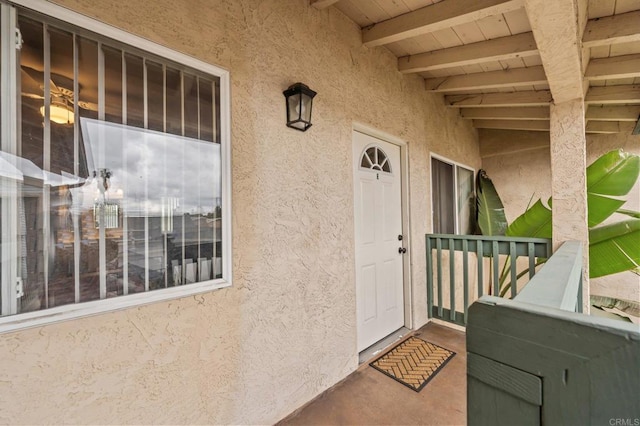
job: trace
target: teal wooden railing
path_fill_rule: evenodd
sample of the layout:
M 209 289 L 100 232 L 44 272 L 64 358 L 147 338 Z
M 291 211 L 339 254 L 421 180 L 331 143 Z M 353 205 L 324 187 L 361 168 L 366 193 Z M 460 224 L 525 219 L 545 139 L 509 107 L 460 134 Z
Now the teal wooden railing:
M 551 254 L 551 240 L 535 238 L 476 236 L 472 235 L 426 234 L 427 290 L 428 313 L 432 317 L 462 325 L 466 325 L 468 314 L 468 305 L 485 294 L 486 282 L 491 282 L 490 294 L 499 295 L 501 269 L 505 264 L 508 255 L 510 297 L 516 297 L 519 274 L 517 268 L 517 258 L 528 258 L 526 273 L 530 280 L 535 274 L 539 260 L 548 258 Z M 470 280 L 476 278 L 477 295 L 470 293 Z M 490 259 L 491 273 L 485 273 L 485 259 Z M 448 307 L 444 306 L 443 293 L 448 288 Z M 469 270 L 472 263 L 476 265 L 475 277 L 470 276 Z M 463 276 L 461 282 L 456 280 L 458 274 Z M 463 299 L 457 302 L 461 290 Z M 443 270 L 447 264 L 448 274 Z M 458 306 L 462 311 L 457 311 Z
M 638 398 L 640 394 L 640 330 L 637 324 L 586 315 L 579 312 L 582 305 L 582 244 L 578 242 L 565 242 L 549 259 L 513 300 L 485 295 L 470 306 L 466 330 L 467 348 L 467 419 L 469 425 L 517 424 L 522 425 L 561 424 L 581 425 L 594 424 L 610 425 L 637 424 L 640 417 Z
M 570 241 L 563 244 L 561 248 L 552 255 L 538 273 L 513 299 L 519 302 L 533 304 L 549 308 L 560 309 L 564 311 L 583 312 L 582 285 L 582 244 L 576 241 Z

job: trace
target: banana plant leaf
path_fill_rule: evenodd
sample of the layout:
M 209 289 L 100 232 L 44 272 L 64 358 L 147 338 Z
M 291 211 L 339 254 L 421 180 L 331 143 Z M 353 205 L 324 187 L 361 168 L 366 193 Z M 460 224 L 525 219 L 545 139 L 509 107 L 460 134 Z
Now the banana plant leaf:
M 640 156 L 617 150 L 603 155 L 588 167 L 586 173 L 587 183 L 588 220 L 589 228 L 590 277 L 594 278 L 626 271 L 640 272 L 640 212 L 620 209 L 626 200 L 615 198 L 626 195 L 632 189 L 640 174 Z M 552 223 L 551 198 L 546 207 L 540 199 L 507 227 L 505 234 L 509 236 L 552 238 Z M 632 219 L 610 225 L 595 227 L 616 212 L 632 217 Z M 482 176 L 478 175 L 478 194 L 482 185 L 488 182 L 493 192 L 492 198 L 500 199 L 489 178 L 482 170 Z M 480 225 L 483 235 L 501 235 L 499 234 L 490 234 Z M 478 204 L 478 215 L 483 207 L 479 199 Z M 487 215 L 493 211 L 485 207 L 484 211 Z M 503 212 L 502 202 L 500 206 Z M 490 228 L 490 224 L 485 226 Z
M 594 278 L 634 269 L 640 267 L 640 219 L 634 219 L 624 221 L 591 229 L 589 233 L 590 278 Z
M 492 236 L 504 235 L 508 224 L 504 210 L 504 206 L 492 182 L 488 177 L 484 170 L 480 170 L 477 175 L 476 183 L 477 193 L 477 223 L 483 235 Z
M 528 237 L 551 238 L 552 234 L 552 213 L 551 209 L 543 205 L 540 199 L 535 204 L 528 209 L 521 215 L 507 228 L 506 235 L 511 236 Z M 551 199 L 549 199 L 549 205 L 551 205 Z
M 640 219 L 640 212 L 624 209 L 620 209 L 616 212 L 622 214 L 635 218 Z
M 588 216 L 588 223 L 589 227 L 597 226 L 617 211 L 621 206 L 625 204 L 625 200 L 620 200 L 588 192 L 587 194 Z
M 593 227 L 601 223 L 613 214 L 624 204 L 626 200 L 620 200 L 612 197 L 627 195 L 634 185 L 640 173 L 640 157 L 636 155 L 627 153 L 621 150 L 613 150 L 600 157 L 586 169 L 588 214 L 588 227 Z

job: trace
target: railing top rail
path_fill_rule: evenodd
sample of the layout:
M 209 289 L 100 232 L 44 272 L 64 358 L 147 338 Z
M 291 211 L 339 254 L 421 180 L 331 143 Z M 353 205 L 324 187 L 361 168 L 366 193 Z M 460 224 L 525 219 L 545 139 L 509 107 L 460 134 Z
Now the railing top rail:
M 426 238 L 433 239 L 445 239 L 462 240 L 485 241 L 512 242 L 534 243 L 547 244 L 551 242 L 551 240 L 544 238 L 517 237 L 501 236 L 468 235 L 444 234 L 426 234 Z
M 568 311 L 574 311 L 576 307 L 576 302 L 582 278 L 582 254 L 583 250 L 582 243 L 578 241 L 568 241 L 563 244 L 548 260 L 540 270 L 517 295 L 514 300 L 521 302 Z
M 486 342 L 478 340 L 469 340 L 469 333 L 476 328 L 489 326 L 493 328 L 506 328 L 536 336 L 549 336 L 544 333 L 536 333 L 534 328 L 526 329 L 520 325 L 516 325 L 512 322 L 496 321 L 495 311 L 487 319 L 488 307 L 492 309 L 497 308 L 506 309 L 534 314 L 550 318 L 566 320 L 574 324 L 588 325 L 596 329 L 625 337 L 627 340 L 640 341 L 640 330 L 636 324 L 603 317 L 594 316 L 576 312 L 560 310 L 555 308 L 513 299 L 506 299 L 501 297 L 485 295 L 469 307 L 470 314 L 467 326 L 467 349 L 470 342 L 481 344 L 486 346 Z M 568 352 L 577 347 L 567 346 L 558 349 Z M 553 339 L 558 343 L 565 342 L 565 339 Z M 591 346 L 587 345 L 577 349 Z M 562 330 L 562 334 L 567 332 Z

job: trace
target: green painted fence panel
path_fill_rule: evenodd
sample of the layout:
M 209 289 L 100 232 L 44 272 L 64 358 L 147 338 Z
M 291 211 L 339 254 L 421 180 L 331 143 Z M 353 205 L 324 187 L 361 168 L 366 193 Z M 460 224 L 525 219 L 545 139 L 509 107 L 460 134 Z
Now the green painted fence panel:
M 469 353 L 467 359 L 467 374 L 495 388 L 502 390 L 531 404 L 538 406 L 542 406 L 542 382 L 540 378 L 536 376 L 497 362 L 473 353 Z
M 472 376 L 468 376 L 467 380 L 468 398 L 468 406 L 467 410 L 474 413 L 474 419 L 468 419 L 468 425 L 497 426 L 536 426 L 540 425 L 541 410 L 539 406 L 533 405 L 506 392 L 495 388 L 477 379 Z
M 425 238 L 427 274 L 427 295 L 428 311 L 432 317 L 459 324 L 465 325 L 470 301 L 469 260 L 469 253 L 475 253 L 477 258 L 477 276 L 479 285 L 477 285 L 477 298 L 482 297 L 484 293 L 484 279 L 486 275 L 484 269 L 484 259 L 490 258 L 491 268 L 490 278 L 493 284 L 490 293 L 495 295 L 499 293 L 500 263 L 504 261 L 505 256 L 515 259 L 519 257 L 527 257 L 529 261 L 529 276 L 534 277 L 536 260 L 550 257 L 551 244 L 549 239 L 510 237 L 503 236 L 491 237 L 471 235 L 427 234 Z M 510 265 L 507 272 L 511 283 L 517 282 L 518 277 L 515 260 Z M 445 287 L 449 289 L 448 307 L 443 306 L 443 291 Z M 457 269 L 462 271 L 462 282 L 456 284 Z M 511 285 L 510 297 L 515 297 L 517 290 L 517 286 Z M 462 253 L 462 260 L 461 265 L 457 264 L 456 252 Z M 443 269 L 443 263 L 447 264 L 449 271 L 446 278 Z M 462 307 L 458 306 L 460 302 L 458 291 L 462 291 Z M 448 256 L 448 264 L 442 259 L 445 252 Z M 458 287 L 462 284 L 462 290 Z M 433 257 L 435 253 L 435 263 Z M 443 282 L 448 279 L 448 283 Z
M 631 424 L 640 417 L 640 362 L 640 331 L 637 325 L 548 307 L 490 296 L 486 296 L 470 306 L 467 328 L 468 376 L 468 425 L 508 424 L 609 425 Z M 538 411 L 530 396 L 535 386 L 523 385 L 523 380 L 533 383 L 537 377 L 542 385 L 541 405 Z M 483 380 L 478 380 L 478 370 L 484 367 Z M 478 360 L 488 360 L 478 365 Z
M 469 408 L 477 418 L 483 421 L 475 424 L 494 425 L 540 425 L 540 407 L 542 403 L 542 380 L 536 376 L 513 368 L 473 353 L 469 353 L 467 359 L 467 383 Z
M 509 242 L 517 242 L 517 256 L 528 256 L 528 245 L 523 243 L 528 243 L 530 242 L 535 244 L 535 257 L 549 257 L 551 248 L 551 243 L 550 239 L 498 236 L 461 235 L 443 234 L 427 234 L 426 237 L 435 240 L 439 239 L 442 240 L 442 249 L 449 250 L 449 241 L 453 240 L 454 247 L 456 251 L 462 251 L 462 241 L 466 239 L 470 251 L 477 251 L 477 246 L 482 245 L 485 256 L 489 256 L 492 250 L 493 242 L 497 242 L 500 254 L 509 254 Z

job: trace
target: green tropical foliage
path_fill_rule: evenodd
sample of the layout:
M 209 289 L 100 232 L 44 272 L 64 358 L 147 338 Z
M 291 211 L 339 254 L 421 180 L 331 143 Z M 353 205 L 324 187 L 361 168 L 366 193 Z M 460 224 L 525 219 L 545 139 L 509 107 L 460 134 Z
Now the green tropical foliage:
M 616 212 L 618 213 L 633 217 L 639 219 L 640 219 L 640 212 L 633 211 L 624 209 L 620 209 Z
M 476 181 L 476 188 L 477 196 L 476 200 L 477 222 L 480 229 L 483 235 L 492 236 L 504 235 L 508 225 L 504 210 L 503 204 L 490 178 L 489 179 L 484 170 L 479 170 Z
M 542 200 L 538 200 L 511 224 L 507 227 L 506 235 L 510 236 L 547 238 L 551 238 L 552 230 L 552 209 L 542 204 Z M 549 199 L 547 204 L 551 205 L 551 199 Z
M 588 224 L 591 228 L 601 223 L 622 207 L 626 201 L 612 197 L 627 195 L 637 180 L 640 169 L 640 157 L 620 150 L 615 150 L 603 155 L 588 167 L 586 171 L 587 183 Z
M 640 172 L 640 156 L 628 153 L 621 150 L 616 150 L 607 153 L 599 158 L 586 169 L 590 265 L 590 277 L 594 278 L 625 271 L 637 270 L 640 264 L 640 212 L 621 209 L 626 201 L 620 197 L 627 195 L 638 179 Z M 552 238 L 552 200 L 549 199 L 547 208 L 540 199 L 530 207 L 507 227 L 505 234 L 509 236 Z M 632 218 L 617 223 L 600 225 L 615 213 L 624 214 Z M 502 206 L 501 200 L 499 204 L 481 207 L 489 214 L 495 209 Z M 494 197 L 484 197 L 484 202 L 491 203 Z M 482 174 L 486 177 L 486 173 L 481 170 Z M 484 219 L 486 223 L 492 219 Z M 484 229 L 480 226 L 484 235 Z
M 625 221 L 614 223 L 610 225 L 601 226 L 590 230 L 589 235 L 590 277 L 593 278 L 636 269 L 640 264 L 640 219 L 631 219 Z

